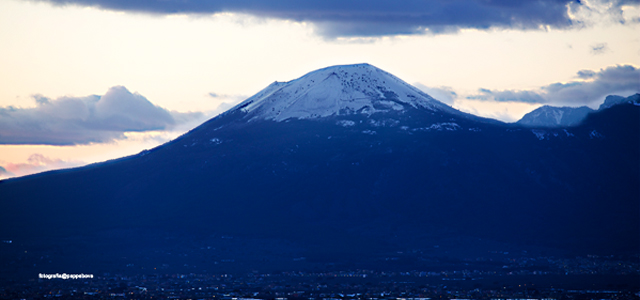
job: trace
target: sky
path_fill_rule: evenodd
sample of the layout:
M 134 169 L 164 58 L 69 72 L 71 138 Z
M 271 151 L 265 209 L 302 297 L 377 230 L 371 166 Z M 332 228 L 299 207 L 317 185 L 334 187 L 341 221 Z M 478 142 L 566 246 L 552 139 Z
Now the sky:
M 99 162 L 137 153 L 169 141 L 256 93 L 274 81 L 290 81 L 316 69 L 339 64 L 368 63 L 389 72 L 459 110 L 508 122 L 515 122 L 528 112 L 543 105 L 597 108 L 608 94 L 627 96 L 640 92 L 640 1 L 494 0 L 415 0 L 399 1 L 377 0 L 306 1 L 190 0 L 0 0 L 0 179 Z

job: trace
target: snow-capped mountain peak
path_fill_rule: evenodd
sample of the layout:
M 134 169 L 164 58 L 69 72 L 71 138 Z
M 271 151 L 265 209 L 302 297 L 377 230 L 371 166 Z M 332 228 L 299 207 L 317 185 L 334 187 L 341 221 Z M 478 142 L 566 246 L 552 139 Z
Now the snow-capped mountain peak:
M 392 111 L 401 111 L 411 107 L 417 109 L 456 111 L 396 77 L 369 64 L 347 65 L 332 66 L 311 72 L 297 79 L 287 82 L 275 82 L 255 95 L 247 99 L 235 107 L 230 111 L 241 110 L 247 113 L 250 119 L 260 119 L 280 121 L 292 118 L 299 119 L 307 119 L 339 115 L 346 115 L 358 113 L 370 115 L 374 113 Z

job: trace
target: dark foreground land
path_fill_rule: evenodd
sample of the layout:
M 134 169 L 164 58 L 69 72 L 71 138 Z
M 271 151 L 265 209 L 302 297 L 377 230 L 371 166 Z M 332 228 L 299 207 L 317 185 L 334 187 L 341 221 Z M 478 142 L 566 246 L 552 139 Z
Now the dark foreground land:
M 0 299 L 229 299 L 328 300 L 357 299 L 378 300 L 471 299 L 640 299 L 640 254 L 612 255 L 578 255 L 544 248 L 524 250 L 512 245 L 473 239 L 435 238 L 432 247 L 406 251 L 392 251 L 369 256 L 351 256 L 348 262 L 343 261 L 345 254 L 319 255 L 296 249 L 295 245 L 267 240 L 255 240 L 238 237 L 218 236 L 194 240 L 183 237 L 167 236 L 162 239 L 142 239 L 138 245 L 128 240 L 113 239 L 88 243 L 86 239 L 72 240 L 59 240 L 54 248 L 43 248 L 37 242 L 5 241 L 0 242 Z M 39 274 L 64 273 L 73 274 L 92 274 L 93 279 L 40 279 Z
M 42 250 L 26 245 L 6 244 L 2 253 L 5 259 L 0 270 L 0 299 L 216 299 L 239 300 L 259 299 L 290 300 L 349 300 L 353 299 L 384 300 L 470 299 L 640 299 L 640 258 L 639 254 L 610 256 L 590 255 L 581 256 L 553 253 L 517 251 L 513 248 L 490 250 L 472 259 L 465 253 L 457 253 L 444 242 L 430 251 L 401 252 L 389 253 L 367 263 L 355 261 L 345 264 L 284 252 L 288 247 L 274 247 L 272 255 L 259 257 L 272 261 L 267 263 L 240 253 L 235 244 L 245 245 L 246 240 L 226 237 L 215 248 L 201 244 L 186 244 L 169 248 L 164 252 L 152 247 L 144 248 L 139 255 L 133 255 L 121 244 L 123 259 L 111 260 L 101 256 L 99 249 L 79 249 L 78 245 L 68 244 L 57 251 Z M 53 274 L 61 272 L 91 274 L 93 279 L 40 279 L 40 273 Z M 78 260 L 84 250 L 94 254 L 84 254 L 85 260 Z M 500 246 L 492 243 L 489 247 Z
M 567 274 L 526 275 L 507 273 L 486 274 L 468 271 L 434 272 L 379 272 L 367 270 L 312 273 L 314 272 L 287 272 L 272 274 L 249 273 L 241 275 L 221 274 L 212 275 L 194 274 L 155 274 L 131 276 L 103 274 L 92 279 L 71 280 L 53 279 L 32 279 L 27 282 L 5 282 L 6 286 L 0 290 L 0 298 L 5 299 L 214 299 L 314 299 L 319 300 L 360 299 L 416 300 L 437 299 L 640 299 L 638 274 L 628 275 L 585 275 Z

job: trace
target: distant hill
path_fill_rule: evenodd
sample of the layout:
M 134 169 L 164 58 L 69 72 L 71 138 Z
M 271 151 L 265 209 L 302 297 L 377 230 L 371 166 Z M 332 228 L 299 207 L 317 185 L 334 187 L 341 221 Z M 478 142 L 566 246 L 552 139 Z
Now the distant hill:
M 515 123 L 528 127 L 558 127 L 575 126 L 581 123 L 589 114 L 596 111 L 586 106 L 578 107 L 556 107 L 545 105 L 530 112 L 525 115 L 518 121 Z M 600 105 L 598 111 L 623 103 L 638 103 L 640 96 L 640 94 L 637 94 L 627 97 L 612 95 L 606 96 L 604 103 Z

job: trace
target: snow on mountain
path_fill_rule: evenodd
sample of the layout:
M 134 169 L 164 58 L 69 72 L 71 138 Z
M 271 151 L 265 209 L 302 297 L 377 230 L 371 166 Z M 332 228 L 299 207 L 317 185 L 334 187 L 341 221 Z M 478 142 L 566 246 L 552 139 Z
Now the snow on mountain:
M 430 96 L 389 73 L 368 64 L 333 66 L 311 72 L 297 79 L 287 82 L 275 82 L 263 90 L 234 107 L 230 111 L 242 110 L 248 114 L 250 120 L 262 119 L 267 120 L 282 121 L 293 118 L 298 119 L 308 119 L 338 115 L 348 115 L 357 113 L 369 115 L 380 112 L 397 111 L 403 111 L 410 107 L 418 109 L 425 109 L 433 111 L 445 111 L 457 114 L 462 113 L 436 100 Z

